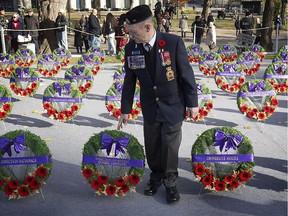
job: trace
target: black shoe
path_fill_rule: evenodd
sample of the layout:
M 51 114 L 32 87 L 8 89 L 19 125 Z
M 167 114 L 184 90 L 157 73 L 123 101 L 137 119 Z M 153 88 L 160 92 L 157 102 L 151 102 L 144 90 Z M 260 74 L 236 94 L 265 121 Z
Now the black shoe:
M 173 203 L 179 201 L 180 197 L 180 196 L 176 187 L 175 185 L 174 187 L 172 187 L 166 188 L 167 200 L 167 202 L 168 204 Z
M 161 185 L 163 183 L 159 182 L 154 182 L 149 180 L 144 190 L 144 194 L 148 196 L 152 196 L 157 193 L 157 190 Z

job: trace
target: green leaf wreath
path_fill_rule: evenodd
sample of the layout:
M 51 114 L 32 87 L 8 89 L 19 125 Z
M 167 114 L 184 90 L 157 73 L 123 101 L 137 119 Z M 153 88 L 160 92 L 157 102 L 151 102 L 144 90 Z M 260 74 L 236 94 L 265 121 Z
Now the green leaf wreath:
M 101 63 L 102 63 L 101 57 L 94 53 L 92 53 L 88 52 L 84 54 L 79 58 L 78 63 L 80 65 L 84 65 L 89 68 L 92 72 L 94 76 L 99 72 Z
M 143 167 L 139 166 L 139 167 L 116 166 L 91 163 L 82 162 L 82 173 L 86 180 L 96 192 L 99 195 L 124 196 L 126 192 L 131 191 L 135 191 L 135 186 L 139 183 L 144 172 L 144 165 L 143 163 Z M 95 156 L 103 158 L 108 160 L 112 159 L 137 160 L 144 162 L 145 158 L 143 147 L 139 143 L 137 139 L 133 136 L 129 134 L 120 131 L 112 130 L 105 130 L 91 137 L 88 142 L 84 145 L 83 154 L 83 162 L 85 156 Z M 107 149 L 103 148 L 102 139 L 103 134 L 111 136 L 115 140 L 125 137 L 130 139 L 126 147 L 122 149 L 124 151 L 115 156 L 113 146 L 110 154 L 107 153 Z
M 44 54 L 38 59 L 37 68 L 39 73 L 46 77 L 52 77 L 58 74 L 61 68 L 61 61 L 56 55 L 52 54 Z
M 88 93 L 91 89 L 92 88 L 94 83 L 94 79 L 93 74 L 89 68 L 84 65 L 85 66 L 79 65 L 75 65 L 71 67 L 65 72 L 65 79 L 73 83 L 79 88 L 80 92 L 84 95 Z
M 203 51 L 203 47 L 202 47 L 198 44 L 195 45 L 193 44 L 189 46 L 187 46 L 186 51 L 187 51 L 188 59 L 190 63 L 199 63 L 200 57 L 200 53 L 201 55 Z
M 228 44 L 222 44 L 224 45 L 220 45 L 218 49 L 217 53 L 221 56 L 222 62 L 232 62 L 236 61 L 237 57 L 237 49 L 234 45 Z
M 14 71 L 15 67 L 15 59 L 13 55 L 6 54 L 4 53 L 0 53 L 0 77 L 10 77 L 11 73 Z
M 263 121 L 270 117 L 278 106 L 278 98 L 274 90 L 274 87 L 267 81 L 257 79 L 255 80 L 251 80 L 243 85 L 238 93 L 237 98 L 238 108 L 246 117 L 260 121 Z M 254 92 L 256 95 L 255 97 L 253 96 Z M 258 101 L 256 97 L 259 97 Z
M 260 61 L 262 62 L 265 57 L 265 50 L 262 46 L 257 44 L 253 44 L 253 45 L 246 47 L 245 52 L 253 52 L 260 56 Z
M 5 86 L 0 84 L 0 121 L 1 121 L 7 118 L 7 117 L 11 112 L 13 108 L 14 103 L 13 102 L 12 94 L 9 89 Z
M 288 64 L 288 45 L 285 45 L 281 47 L 278 52 L 275 56 L 273 60 L 271 61 L 274 62 L 286 62 L 284 63 Z
M 63 67 L 67 66 L 70 62 L 70 60 L 72 56 L 70 51 L 65 49 L 66 48 L 58 48 L 54 50 L 53 53 L 54 55 L 58 57 L 61 63 L 62 68 Z
M 10 198 L 8 199 L 23 198 L 32 195 L 39 192 L 39 190 L 46 182 L 51 173 L 52 168 L 51 155 L 50 151 L 45 142 L 38 136 L 28 131 L 20 130 L 15 130 L 17 131 L 12 131 L 5 134 L 0 137 L 0 189 Z M 17 137 L 25 137 L 25 142 L 20 144 L 22 149 L 18 152 L 14 150 L 15 148 Z M 5 140 L 10 140 L 14 144 L 9 143 L 12 153 L 12 157 L 8 156 L 4 149 L 5 144 Z M 42 156 L 43 160 L 39 164 L 34 162 L 29 164 L 23 162 L 25 160 L 37 160 L 33 158 L 38 156 Z M 13 160 L 15 162 L 17 162 L 21 165 L 10 165 L 4 166 L 5 162 Z M 24 156 L 30 158 L 28 159 L 20 158 Z
M 19 67 L 15 69 L 15 71 L 11 74 L 10 83 L 10 87 L 11 89 L 16 95 L 24 97 L 29 96 L 33 96 L 37 91 L 39 87 L 40 83 L 39 75 L 38 74 L 35 70 L 35 69 L 27 67 Z
M 207 130 L 198 137 L 192 147 L 192 170 L 196 177 L 205 187 L 205 189 L 220 191 L 228 190 L 232 191 L 244 184 L 253 176 L 253 167 L 256 165 L 253 161 L 253 148 L 249 139 L 240 132 L 230 127 L 218 127 Z M 221 153 L 219 150 L 218 141 L 218 137 L 216 143 L 216 132 L 225 135 L 221 141 L 225 148 L 225 153 Z M 237 138 L 237 144 L 227 150 L 228 140 Z M 249 160 L 238 160 L 242 156 L 249 156 Z
M 60 80 L 49 85 L 44 91 L 43 103 L 43 107 L 47 112 L 49 118 L 58 120 L 59 121 L 63 121 L 63 122 L 72 120 L 80 110 L 82 103 L 82 95 L 80 91 L 76 85 L 70 83 L 69 81 L 65 80 Z M 61 89 L 62 93 L 62 97 L 65 96 L 63 97 L 69 100 L 67 101 L 61 100 L 61 97 L 55 88 L 55 85 L 60 86 L 59 90 Z M 52 101 L 55 99 L 59 100 L 61 101 Z M 68 90 L 67 90 L 66 86 L 68 86 Z M 66 96 L 65 94 L 66 91 Z
M 207 76 L 211 76 L 210 75 L 214 76 L 218 70 L 218 68 L 222 63 L 221 57 L 218 53 L 211 51 L 213 52 L 207 52 L 205 51 L 200 55 L 199 68 L 202 73 Z
M 32 50 L 26 48 L 24 49 L 18 49 L 15 54 L 15 63 L 20 67 L 28 67 L 32 65 L 35 62 L 36 58 L 36 57 Z
M 244 73 L 247 75 L 254 75 L 259 71 L 261 64 L 261 60 L 260 62 L 261 57 L 256 53 L 252 51 L 246 51 L 248 52 L 244 52 L 239 55 L 237 60 L 237 64 L 240 64 Z
M 269 65 L 267 69 L 265 70 L 264 77 L 274 88 L 277 94 L 278 93 L 284 93 L 288 92 L 288 66 L 286 63 L 282 62 L 276 62 L 274 63 Z

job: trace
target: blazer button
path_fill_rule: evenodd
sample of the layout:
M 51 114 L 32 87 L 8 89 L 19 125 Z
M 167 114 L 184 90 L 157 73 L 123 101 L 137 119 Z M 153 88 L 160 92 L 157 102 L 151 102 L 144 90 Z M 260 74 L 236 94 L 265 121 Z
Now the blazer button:
M 159 101 L 159 98 L 157 96 L 156 101 Z
M 153 86 L 153 89 L 156 90 L 157 88 L 157 86 Z

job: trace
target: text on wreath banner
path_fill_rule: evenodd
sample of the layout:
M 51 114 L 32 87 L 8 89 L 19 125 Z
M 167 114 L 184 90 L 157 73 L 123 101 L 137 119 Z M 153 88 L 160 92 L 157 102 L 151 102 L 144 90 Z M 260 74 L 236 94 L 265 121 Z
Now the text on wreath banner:
M 6 158 L 0 158 L 0 166 L 10 166 L 19 165 L 36 164 L 45 164 L 50 163 L 52 162 L 51 155 L 49 156 L 42 156 L 24 157 Z
M 101 165 L 117 166 L 134 167 L 145 167 L 145 164 L 144 160 L 125 159 L 119 158 L 111 158 L 107 157 L 93 156 L 83 155 L 83 159 L 82 162 L 85 163 Z
M 253 162 L 254 160 L 254 154 L 192 154 L 192 162 Z

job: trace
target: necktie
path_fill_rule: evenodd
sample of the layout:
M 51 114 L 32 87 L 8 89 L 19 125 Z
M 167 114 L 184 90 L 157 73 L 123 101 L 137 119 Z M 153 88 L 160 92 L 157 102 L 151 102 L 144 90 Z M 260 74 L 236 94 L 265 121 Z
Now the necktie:
M 148 52 L 152 50 L 152 46 L 148 43 L 147 43 L 143 46 L 145 46 L 145 48 Z

